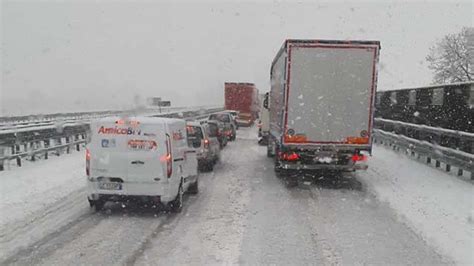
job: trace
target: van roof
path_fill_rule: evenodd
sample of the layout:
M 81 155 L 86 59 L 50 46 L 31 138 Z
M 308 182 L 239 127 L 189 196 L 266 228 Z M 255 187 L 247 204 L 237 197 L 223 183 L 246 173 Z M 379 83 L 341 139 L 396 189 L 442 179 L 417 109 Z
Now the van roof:
M 135 116 L 119 117 L 121 116 L 111 116 L 113 117 L 108 117 L 102 118 L 95 120 L 95 122 L 100 123 L 114 123 L 119 120 L 123 120 L 136 121 L 143 124 L 165 124 L 180 123 L 184 123 L 185 121 L 181 119 L 170 118 L 160 117 Z
M 186 124 L 190 126 L 201 126 L 201 123 L 196 121 L 187 121 L 187 123 Z

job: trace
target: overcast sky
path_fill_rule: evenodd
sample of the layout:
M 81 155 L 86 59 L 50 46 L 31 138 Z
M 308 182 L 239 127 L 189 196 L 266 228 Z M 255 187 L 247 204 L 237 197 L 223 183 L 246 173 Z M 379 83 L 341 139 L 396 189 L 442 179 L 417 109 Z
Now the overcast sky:
M 288 38 L 321 39 L 363 39 L 380 40 L 382 45 L 378 89 L 382 90 L 431 84 L 432 75 L 424 61 L 430 47 L 446 34 L 457 32 L 464 26 L 472 26 L 473 6 L 471 2 L 423 2 L 415 3 L 382 1 L 341 3 L 328 2 L 310 3 L 258 1 L 213 2 L 187 3 L 183 1 L 160 2 L 102 1 L 30 1 L 2 1 L 1 12 L 2 63 L 0 103 L 0 115 L 4 115 L 128 108 L 135 104 L 134 99 L 159 96 L 172 101 L 174 106 L 223 104 L 223 82 L 228 81 L 254 82 L 261 91 L 269 91 L 269 71 L 271 62 L 284 40 Z

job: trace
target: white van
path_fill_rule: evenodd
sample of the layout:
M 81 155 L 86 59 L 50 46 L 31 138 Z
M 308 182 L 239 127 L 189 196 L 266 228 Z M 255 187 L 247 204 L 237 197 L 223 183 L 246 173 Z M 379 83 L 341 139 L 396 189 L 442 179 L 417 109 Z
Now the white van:
M 193 193 L 198 193 L 198 177 L 196 151 L 187 145 L 186 121 L 179 119 L 148 117 L 129 117 L 125 119 L 117 117 L 110 117 L 91 122 L 91 138 L 86 151 L 86 169 L 89 204 L 97 210 L 101 209 L 107 200 L 122 200 L 126 198 L 134 198 L 153 203 L 152 206 L 162 206 L 174 211 L 180 211 L 183 203 L 183 194 L 187 191 Z

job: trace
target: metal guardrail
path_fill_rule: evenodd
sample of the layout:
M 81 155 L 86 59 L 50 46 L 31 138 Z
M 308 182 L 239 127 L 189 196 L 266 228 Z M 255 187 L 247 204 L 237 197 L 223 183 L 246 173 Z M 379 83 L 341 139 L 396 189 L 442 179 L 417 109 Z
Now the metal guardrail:
M 16 164 L 21 167 L 23 158 L 30 158 L 31 162 L 41 157 L 47 160 L 50 152 L 55 151 L 57 156 L 64 152 L 69 153 L 75 147 L 77 151 L 80 151 L 81 147 L 85 145 L 90 130 L 88 121 L 83 123 L 74 123 L 74 125 L 63 125 L 58 130 L 53 126 L 37 126 L 29 128 L 22 128 L 14 131 L 8 130 L 0 131 L 0 171 L 4 170 L 4 161 L 16 160 Z M 189 120 L 205 118 L 212 113 L 222 111 L 224 108 L 209 108 L 196 110 L 162 114 L 152 115 L 150 116 L 157 117 L 181 118 Z M 10 150 L 10 154 L 5 153 L 6 150 Z
M 48 159 L 51 151 L 55 151 L 58 157 L 63 151 L 61 150 L 66 150 L 66 153 L 70 153 L 71 149 L 75 146 L 77 151 L 80 151 L 81 146 L 87 141 L 83 139 L 81 140 L 75 141 L 64 144 L 56 145 L 51 147 L 35 149 L 30 151 L 13 154 L 4 156 L 0 158 L 0 171 L 4 171 L 4 161 L 16 160 L 17 165 L 20 167 L 22 166 L 22 158 L 29 157 L 31 161 L 35 161 L 38 157 L 38 156 L 42 154 L 44 159 Z
M 423 131 L 438 135 L 443 135 L 451 137 L 456 137 L 463 138 L 470 141 L 474 141 L 474 133 L 471 133 L 462 131 L 458 131 L 454 130 L 428 126 L 420 124 L 415 124 L 398 121 L 386 119 L 378 118 L 374 118 L 375 122 L 381 122 L 385 124 L 396 125 L 401 126 L 415 130 L 423 130 Z
M 474 154 L 474 133 L 453 130 L 417 124 L 415 124 L 379 118 L 375 118 L 375 128 L 388 132 L 392 132 L 397 134 L 406 136 L 413 139 L 426 141 L 430 143 L 449 148 L 458 149 L 467 153 Z
M 398 151 L 403 150 L 407 153 L 413 156 L 422 157 L 426 158 L 426 163 L 431 164 L 432 160 L 436 161 L 435 165 L 437 168 L 441 166 L 441 162 L 445 164 L 445 169 L 447 172 L 451 171 L 451 166 L 458 168 L 457 176 L 462 176 L 464 171 L 471 172 L 471 180 L 474 180 L 474 155 L 472 154 L 450 148 L 444 147 L 421 140 L 414 139 L 406 136 L 384 131 L 379 129 L 374 129 L 374 143 L 378 143 L 390 146 L 393 149 Z

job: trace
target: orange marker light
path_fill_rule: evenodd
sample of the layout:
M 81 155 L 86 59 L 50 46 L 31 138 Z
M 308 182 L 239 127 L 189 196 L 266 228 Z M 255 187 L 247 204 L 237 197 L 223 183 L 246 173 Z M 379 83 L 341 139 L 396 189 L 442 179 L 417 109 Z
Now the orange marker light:
M 347 143 L 350 144 L 368 144 L 369 142 L 369 138 L 367 137 L 347 137 L 346 140 Z
M 295 135 L 291 136 L 289 135 L 285 135 L 284 139 L 286 143 L 287 142 L 300 143 L 307 142 L 307 137 L 304 135 Z

